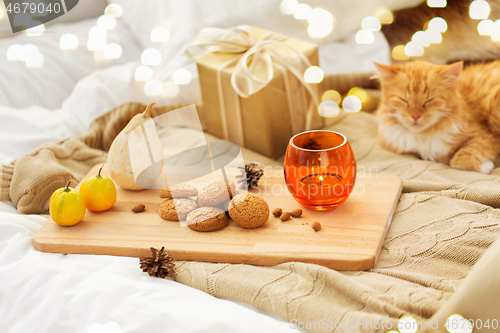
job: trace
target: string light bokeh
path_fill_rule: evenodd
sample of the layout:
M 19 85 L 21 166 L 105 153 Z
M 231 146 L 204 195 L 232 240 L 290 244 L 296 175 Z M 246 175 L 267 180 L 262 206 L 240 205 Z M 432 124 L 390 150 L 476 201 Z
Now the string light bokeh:
M 68 33 L 63 35 L 62 35 L 59 42 L 59 45 L 61 49 L 76 49 L 78 46 L 78 39 L 75 35 Z
M 311 8 L 308 4 L 300 3 L 296 0 L 283 0 L 280 5 L 280 11 L 286 15 L 293 15 L 294 18 L 298 20 L 307 20 L 309 25 L 307 30 L 310 37 L 315 38 L 323 38 L 329 35 L 334 29 L 336 22 L 335 17 L 328 11 L 322 8 Z
M 96 20 L 95 26 L 89 29 L 87 40 L 80 40 L 74 34 L 68 33 L 61 34 L 58 45 L 62 51 L 79 50 L 81 46 L 94 53 L 94 60 L 109 62 L 120 58 L 123 51 L 117 36 L 112 32 L 123 13 L 122 7 L 118 4 L 110 3 Z M 143 85 L 144 94 L 150 96 L 176 97 L 180 91 L 179 86 L 190 84 L 192 80 L 192 73 L 184 68 L 179 68 L 164 81 L 157 79 L 162 61 L 162 55 L 156 46 L 145 48 L 141 55 L 141 65 L 137 67 L 134 73 L 134 80 Z M 323 8 L 316 7 L 294 0 L 283 0 L 279 6 L 281 13 L 292 16 L 298 20 L 307 23 L 307 32 L 311 38 L 325 38 L 334 31 L 336 20 L 334 14 Z M 424 25 L 423 29 L 415 32 L 408 44 L 395 46 L 390 54 L 394 60 L 405 61 L 425 55 L 425 49 L 441 42 L 448 28 L 447 22 L 442 17 L 435 17 Z M 23 45 L 13 44 L 7 50 L 7 61 L 24 62 L 27 67 L 35 69 L 44 66 L 44 56 L 36 46 L 36 39 L 45 33 L 46 26 L 42 24 L 25 30 L 26 35 L 34 38 L 32 43 Z M 357 87 L 343 97 L 337 92 L 329 90 L 322 97 L 322 102 L 331 101 L 323 105 L 318 111 L 325 117 L 334 117 L 339 114 L 341 107 L 348 112 L 358 112 L 365 101 L 362 89 Z M 374 43 L 376 33 L 385 25 L 394 23 L 394 15 L 389 9 L 381 8 L 361 21 L 360 28 L 355 35 L 355 41 L 360 45 Z M 495 41 L 500 41 L 500 20 L 494 21 L 488 18 L 491 10 L 489 3 L 485 0 L 472 0 L 469 9 L 470 18 L 478 21 L 477 29 L 479 36 L 488 36 Z M 150 41 L 155 44 L 168 43 L 172 32 L 164 26 L 157 26 L 150 31 Z M 304 81 L 313 84 L 320 84 L 325 77 L 321 67 L 313 66 L 304 71 Z M 446 8 L 447 0 L 426 0 L 427 6 L 434 8 Z M 0 20 L 6 16 L 2 8 L 0 12 Z
M 93 52 L 93 57 L 96 62 L 106 64 L 122 57 L 123 50 L 117 35 L 112 33 L 123 14 L 123 9 L 119 4 L 111 3 L 106 6 L 103 14 L 96 19 L 95 24 L 89 29 L 87 39 L 80 40 L 75 34 L 64 32 L 59 37 L 59 46 L 61 51 L 68 52 L 72 50 L 80 50 L 82 46 L 89 52 Z M 138 66 L 134 73 L 134 80 L 142 85 L 143 93 L 148 96 L 161 96 L 169 98 L 176 97 L 180 93 L 179 85 L 186 85 L 192 83 L 192 74 L 189 70 L 181 68 L 174 72 L 169 81 L 162 82 L 154 77 L 160 75 L 160 67 L 162 59 L 161 53 L 157 48 L 149 47 L 142 50 L 141 59 L 142 65 Z M 8 61 L 24 62 L 27 67 L 35 69 L 43 66 L 45 59 L 36 46 L 36 37 L 44 35 L 46 27 L 42 24 L 29 28 L 29 25 L 34 25 L 38 22 L 30 18 L 17 16 L 16 20 L 29 20 L 28 29 L 24 32 L 28 36 L 33 37 L 33 43 L 24 45 L 14 44 L 7 49 L 6 56 Z M 165 27 L 159 26 L 152 29 L 150 36 L 151 42 L 156 44 L 168 42 L 171 32 Z M 0 9 L 0 20 L 6 17 L 3 9 Z M 319 15 L 317 10 L 314 15 Z

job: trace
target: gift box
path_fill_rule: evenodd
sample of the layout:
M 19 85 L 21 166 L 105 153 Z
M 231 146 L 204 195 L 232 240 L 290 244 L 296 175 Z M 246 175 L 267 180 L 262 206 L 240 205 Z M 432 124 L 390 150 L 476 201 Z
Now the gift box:
M 308 84 L 303 78 L 305 70 L 311 66 L 318 66 L 318 48 L 316 44 L 296 39 L 255 27 L 241 26 L 230 29 L 207 28 L 201 31 L 187 50 L 188 54 L 197 58 L 197 63 L 203 103 L 203 116 L 207 132 L 272 158 L 276 158 L 284 154 L 289 140 L 293 135 L 303 131 L 322 127 L 324 121 L 317 111 L 320 89 L 319 84 Z

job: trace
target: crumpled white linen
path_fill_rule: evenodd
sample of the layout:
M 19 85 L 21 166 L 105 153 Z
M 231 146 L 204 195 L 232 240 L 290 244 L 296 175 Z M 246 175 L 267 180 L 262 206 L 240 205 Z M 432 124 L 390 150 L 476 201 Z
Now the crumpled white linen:
M 218 299 L 205 293 L 167 279 L 153 278 L 139 269 L 139 260 L 135 258 L 104 256 L 55 254 L 38 252 L 32 246 L 32 238 L 45 222 L 47 217 L 32 215 L 18 215 L 10 203 L 0 202 L 0 314 L 0 329 L 4 333 L 27 332 L 51 333 L 56 332 L 87 332 L 91 324 L 116 322 L 123 333 L 159 332 L 298 332 L 290 328 L 290 324 L 274 315 L 247 305 L 228 300 Z
M 35 37 L 25 35 L 20 33 L 8 38 L 0 38 L 0 45 L 1 54 L 0 63 L 0 105 L 14 107 L 13 112 L 31 106 L 36 105 L 52 110 L 59 109 L 64 101 L 70 94 L 78 81 L 100 68 L 104 68 L 138 60 L 142 51 L 136 44 L 135 36 L 131 35 L 126 25 L 119 22 L 113 30 L 108 33 L 110 39 L 119 40 L 122 48 L 122 55 L 119 59 L 107 60 L 95 60 L 93 51 L 87 49 L 88 32 L 90 28 L 96 25 L 97 17 L 69 24 L 65 23 L 47 26 L 43 35 Z M 44 64 L 38 68 L 28 68 L 24 61 L 7 61 L 7 55 L 9 47 L 16 44 L 23 46 L 31 44 L 37 48 L 44 58 Z M 73 34 L 78 40 L 78 45 L 76 49 L 61 49 L 59 45 L 61 36 L 68 33 Z

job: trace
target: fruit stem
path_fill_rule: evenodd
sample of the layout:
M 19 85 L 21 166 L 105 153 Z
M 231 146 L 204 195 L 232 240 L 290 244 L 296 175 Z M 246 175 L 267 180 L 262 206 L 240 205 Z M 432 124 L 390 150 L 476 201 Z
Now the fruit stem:
M 71 182 L 71 180 L 70 180 L 67 185 L 65 189 L 63 190 L 66 192 L 70 192 L 69 186 Z
M 98 175 L 96 176 L 99 180 L 100 179 L 102 178 L 101 173 L 102 168 L 103 170 L 104 164 L 99 170 Z
M 143 113 L 143 117 L 148 118 L 152 117 L 150 116 L 151 110 L 156 103 L 150 103 L 146 108 L 144 112 Z

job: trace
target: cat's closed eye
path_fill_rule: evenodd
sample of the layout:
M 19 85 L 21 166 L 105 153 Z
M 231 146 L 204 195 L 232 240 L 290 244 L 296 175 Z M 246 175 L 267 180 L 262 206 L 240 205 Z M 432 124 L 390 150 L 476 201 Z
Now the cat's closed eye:
M 430 99 L 424 102 L 423 106 L 425 107 L 427 103 L 429 103 L 433 101 L 435 99 L 433 98 Z
M 407 104 L 408 104 L 410 103 L 406 100 L 398 96 L 397 96 L 399 99 Z

